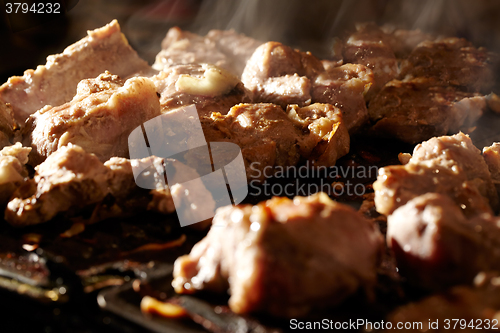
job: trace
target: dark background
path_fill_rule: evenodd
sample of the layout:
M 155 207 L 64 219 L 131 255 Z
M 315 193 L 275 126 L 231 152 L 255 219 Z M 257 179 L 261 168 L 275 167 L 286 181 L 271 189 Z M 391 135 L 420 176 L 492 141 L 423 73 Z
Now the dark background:
M 130 43 L 142 57 L 152 64 L 161 42 L 169 28 L 175 25 L 202 34 L 213 28 L 224 29 L 230 28 L 262 40 L 276 40 L 305 50 L 309 50 L 321 57 L 327 57 L 333 37 L 352 25 L 353 22 L 374 21 L 380 24 L 393 23 L 405 28 L 419 28 L 425 31 L 468 38 L 478 46 L 485 46 L 495 51 L 500 51 L 500 0 L 425 0 L 421 1 L 407 0 L 310 0 L 306 1 L 294 0 L 108 0 L 60 0 L 66 13 L 39 18 L 25 14 L 17 14 L 15 26 L 5 12 L 5 4 L 12 0 L 0 0 L 0 84 L 13 75 L 22 75 L 24 70 L 44 63 L 48 55 L 62 52 L 65 47 L 84 37 L 87 31 L 103 26 L 116 17 Z

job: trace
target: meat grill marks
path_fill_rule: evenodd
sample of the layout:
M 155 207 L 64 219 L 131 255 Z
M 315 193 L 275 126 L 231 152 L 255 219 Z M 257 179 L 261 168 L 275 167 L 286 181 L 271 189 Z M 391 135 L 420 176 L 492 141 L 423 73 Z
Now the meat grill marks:
M 248 180 L 263 180 L 265 168 L 281 166 L 281 167 L 294 166 L 302 159 L 309 159 L 316 165 L 334 165 L 337 159 L 349 152 L 349 136 L 345 127 L 339 110 L 329 104 L 314 104 L 307 107 L 289 106 L 286 112 L 279 106 L 267 103 L 255 104 L 240 104 L 232 107 L 228 114 L 213 113 L 209 118 L 202 119 L 202 125 L 207 142 L 224 141 L 233 142 L 240 146 L 245 163 Z
M 34 178 L 29 180 L 14 193 L 5 212 L 5 220 L 15 226 L 23 226 L 47 222 L 59 214 L 63 214 L 69 217 L 82 213 L 87 208 L 93 210 L 90 222 L 95 222 L 105 218 L 136 214 L 142 211 L 149 210 L 165 214 L 174 212 L 173 196 L 177 196 L 188 205 L 193 197 L 202 196 L 204 201 L 197 200 L 211 209 L 215 209 L 215 203 L 210 194 L 200 181 L 198 189 L 195 193 L 187 194 L 178 182 L 177 175 L 171 181 L 171 186 L 165 187 L 161 176 L 153 176 L 157 180 L 156 189 L 148 190 L 139 188 L 136 184 L 132 167 L 150 166 L 150 173 L 163 176 L 165 167 L 172 167 L 179 171 L 183 178 L 190 175 L 193 179 L 199 176 L 196 172 L 178 161 L 158 158 L 154 156 L 139 160 L 130 160 L 115 157 L 103 164 L 95 155 L 85 152 L 82 148 L 72 144 L 68 144 L 52 154 L 41 164 L 35 167 L 36 173 Z M 197 214 L 197 209 L 193 209 L 189 214 Z
M 428 193 L 415 198 L 396 210 L 388 218 L 387 241 L 394 253 L 400 273 L 412 283 L 421 287 L 432 289 L 438 289 L 456 284 L 471 283 L 476 274 L 483 271 L 496 271 L 500 269 L 500 219 L 487 213 L 468 219 L 454 201 L 442 194 Z
M 120 31 L 119 23 L 115 20 L 101 28 L 88 32 L 88 36 L 65 49 L 63 53 L 49 56 L 44 66 L 38 66 L 36 70 L 27 70 L 22 77 L 13 76 L 0 87 L 0 101 L 11 104 L 13 108 L 15 119 L 22 123 L 31 114 L 47 105 L 58 106 L 70 101 L 75 95 L 78 83 L 84 79 L 93 78 L 107 70 L 123 78 L 140 73 L 145 74 L 153 72 L 147 62 L 139 58 L 137 54 L 130 46 L 125 37 Z
M 225 31 L 217 30 L 210 30 L 206 36 L 202 36 L 186 31 L 184 31 L 177 27 L 173 27 L 168 32 L 165 38 L 162 42 L 162 49 L 157 56 L 153 68 L 161 71 L 170 66 L 180 64 L 205 63 L 212 64 L 227 70 L 239 78 L 242 73 L 247 61 L 261 42 L 241 34 L 236 33 L 234 30 Z
M 225 292 L 229 286 L 229 305 L 235 313 L 251 313 L 260 312 L 283 317 L 292 317 L 302 316 L 319 307 L 339 304 L 361 287 L 370 294 L 376 280 L 376 268 L 382 246 L 382 236 L 374 225 L 349 207 L 332 201 L 324 194 L 317 194 L 309 197 L 296 197 L 292 200 L 284 198 L 275 198 L 254 206 L 247 205 L 222 208 L 218 210 L 208 235 L 194 247 L 189 255 L 181 257 L 175 262 L 173 285 L 177 292 L 190 293 L 200 290 Z
M 370 70 L 364 66 L 360 65 L 347 64 L 339 67 L 329 67 L 326 71 L 320 60 L 309 53 L 298 51 L 277 42 L 268 42 L 258 47 L 248 62 L 242 76 L 242 81 L 252 93 L 254 102 L 265 102 L 278 104 L 284 108 L 290 104 L 296 104 L 300 106 L 306 106 L 312 103 L 328 103 L 340 108 L 343 114 L 345 123 L 350 132 L 355 132 L 368 119 L 364 96 L 373 82 L 373 76 Z
M 474 216 L 485 212 L 492 213 L 498 209 L 498 195 L 495 189 L 488 167 L 483 158 L 480 151 L 473 145 L 469 137 L 462 133 L 451 136 L 434 138 L 416 146 L 412 156 L 405 165 L 396 165 L 380 168 L 378 180 L 374 183 L 376 210 L 382 214 L 389 215 L 410 200 L 425 193 L 439 193 L 449 196 L 464 212 L 466 216 Z
M 80 146 L 88 152 L 93 153 L 103 162 L 114 156 L 123 157 L 128 157 L 128 136 L 132 130 L 146 121 L 160 114 L 160 106 L 155 86 L 152 81 L 144 77 L 133 77 L 124 82 L 117 76 L 107 72 L 94 79 L 82 80 L 78 85 L 77 92 L 74 98 L 69 102 L 57 107 L 48 106 L 31 115 L 24 130 L 24 145 L 33 147 L 33 151 L 30 157 L 30 163 L 34 165 L 38 164 L 51 154 L 69 142 Z

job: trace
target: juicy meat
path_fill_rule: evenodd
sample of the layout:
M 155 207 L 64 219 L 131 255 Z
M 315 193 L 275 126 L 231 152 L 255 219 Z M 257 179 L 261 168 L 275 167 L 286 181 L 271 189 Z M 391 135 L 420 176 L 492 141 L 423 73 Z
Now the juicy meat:
M 144 77 L 133 77 L 124 82 L 117 76 L 107 72 L 94 79 L 83 80 L 79 83 L 76 96 L 69 102 L 57 107 L 48 106 L 31 115 L 24 130 L 24 145 L 33 147 L 30 163 L 34 165 L 38 164 L 51 154 L 66 144 L 71 143 L 81 146 L 88 152 L 93 153 L 102 161 L 106 161 L 113 156 L 128 157 L 128 136 L 132 130 L 146 121 L 160 114 L 160 106 L 155 86 L 152 81 Z
M 363 65 L 351 64 L 346 64 L 341 66 L 331 68 L 319 74 L 314 81 L 311 94 L 313 102 L 320 103 L 329 103 L 341 109 L 344 122 L 350 133 L 354 132 L 362 126 L 368 119 L 368 113 L 364 97 L 373 83 L 373 74 L 371 70 Z
M 419 77 L 429 77 L 434 78 L 446 85 L 459 86 L 474 92 L 479 91 L 483 91 L 488 93 L 493 83 L 493 72 L 491 55 L 483 48 L 476 48 L 469 42 L 464 39 L 454 38 L 447 38 L 434 41 L 426 41 L 419 44 L 402 64 L 401 69 L 401 78 L 409 79 Z
M 0 149 L 13 143 L 15 131 L 17 125 L 13 117 L 13 113 L 10 104 L 6 104 L 0 101 Z
M 289 104 L 297 104 L 302 106 L 311 104 L 311 82 L 316 76 L 316 75 L 324 70 L 323 65 L 320 60 L 315 57 L 310 53 L 300 52 L 278 42 L 268 42 L 258 47 L 248 61 L 242 76 L 242 81 L 245 85 L 253 94 L 253 101 L 274 103 L 280 105 L 284 108 Z
M 75 96 L 78 84 L 81 80 L 95 77 L 107 70 L 124 78 L 139 73 L 150 73 L 151 69 L 146 61 L 142 60 L 130 46 L 120 30 L 119 24 L 115 20 L 104 27 L 88 32 L 88 36 L 65 49 L 63 53 L 49 56 L 44 66 L 38 66 L 36 70 L 26 70 L 23 77 L 12 77 L 0 87 L 0 101 L 11 103 L 16 119 L 22 123 L 31 114 L 47 105 L 58 106 L 70 101 Z
M 449 196 L 464 212 L 468 216 L 477 215 L 484 212 L 491 213 L 497 210 L 498 202 L 498 195 L 493 184 L 489 170 L 480 152 L 472 143 L 467 135 L 460 133 L 456 135 L 434 138 L 416 146 L 413 155 L 405 165 L 396 165 L 380 168 L 377 180 L 374 184 L 377 211 L 386 215 L 392 214 L 394 210 L 403 205 L 410 200 L 425 193 L 439 193 Z
M 175 210 L 173 197 L 177 196 L 188 205 L 192 200 L 198 203 L 203 202 L 208 208 L 215 209 L 215 204 L 211 195 L 200 181 L 197 191 L 188 195 L 182 188 L 182 184 L 178 184 L 175 176 L 167 188 L 162 181 L 165 167 L 172 167 L 179 171 L 184 177 L 189 174 L 194 178 L 200 177 L 195 171 L 175 160 L 163 159 L 154 156 L 138 160 L 130 160 L 115 157 L 103 164 L 94 154 L 87 153 L 79 146 L 68 144 L 51 155 L 41 164 L 35 167 L 36 172 L 35 177 L 27 182 L 15 192 L 13 198 L 8 204 L 5 214 L 6 221 L 15 226 L 23 226 L 47 222 L 59 214 L 73 216 L 80 213 L 86 209 L 94 209 L 92 222 L 112 216 L 121 216 L 150 210 L 165 214 L 171 213 Z M 133 167 L 142 165 L 153 165 L 152 172 L 156 181 L 156 188 L 151 190 L 138 187 L 133 172 Z M 188 214 L 197 214 L 197 209 L 192 209 Z M 204 197 L 204 201 L 196 200 L 198 196 Z
M 311 54 L 298 51 L 277 42 L 268 42 L 259 47 L 248 62 L 242 77 L 243 84 L 253 93 L 253 102 L 265 102 L 278 104 L 284 108 L 291 104 L 296 104 L 300 106 L 304 106 L 314 103 L 326 103 L 331 104 L 341 109 L 344 117 L 344 122 L 351 133 L 355 131 L 368 120 L 367 111 L 364 97 L 373 82 L 373 75 L 371 70 L 362 65 L 347 64 L 339 67 L 329 66 L 326 70 L 321 62 Z
M 399 307 L 388 316 L 387 321 L 390 321 L 395 328 L 398 322 L 409 323 L 418 322 L 422 322 L 422 327 L 405 330 L 405 331 L 418 333 L 427 331 L 442 332 L 447 332 L 445 324 L 449 321 L 451 329 L 456 323 L 456 331 L 467 333 L 477 332 L 477 329 L 485 329 L 490 328 L 494 325 L 498 327 L 493 319 L 498 320 L 496 315 L 500 309 L 500 289 L 498 285 L 498 276 L 492 274 L 489 278 L 483 273 L 476 276 L 475 285 L 477 280 L 480 284 L 473 287 L 469 286 L 460 286 L 454 287 L 445 292 L 427 297 L 422 300 Z M 429 327 L 429 322 L 435 323 L 437 320 L 439 324 L 439 330 Z M 461 319 L 459 322 L 451 320 L 451 318 Z M 468 326 L 471 322 L 475 324 L 472 326 Z M 394 330 L 387 330 L 388 333 Z
M 226 114 L 232 106 L 245 101 L 249 101 L 248 95 L 249 93 L 238 78 L 225 70 L 211 65 L 187 64 L 189 65 L 173 65 L 163 70 L 157 75 L 151 78 L 160 94 L 160 102 L 163 113 L 167 112 L 172 109 L 185 105 L 195 104 L 200 117 L 209 116 L 213 112 L 218 112 L 222 114 Z
M 500 219 L 489 214 L 485 214 L 469 219 L 465 217 L 462 210 L 448 197 L 442 194 L 428 193 L 411 200 L 403 206 L 395 210 L 388 218 L 387 241 L 395 255 L 400 274 L 405 277 L 411 282 L 425 288 L 438 288 L 455 284 L 471 282 L 478 272 L 500 270 Z
M 352 63 L 364 65 L 372 70 L 374 75 L 374 84 L 368 94 L 368 99 L 371 99 L 379 90 L 383 88 L 385 84 L 398 76 L 398 70 L 397 61 L 393 50 L 391 46 L 391 37 L 383 32 L 379 27 L 373 24 L 361 24 L 356 27 L 357 31 L 348 36 L 344 41 L 343 50 L 344 63 Z
M 286 112 L 278 105 L 262 103 L 260 104 L 240 104 L 233 107 L 226 116 L 214 112 L 210 118 L 202 119 L 202 125 L 207 142 L 222 141 L 228 141 L 238 144 L 241 149 L 249 179 L 263 180 L 264 174 L 273 174 L 272 170 L 278 166 L 283 167 L 296 165 L 301 158 L 311 159 L 315 164 L 330 166 L 335 164 L 336 160 L 347 153 L 349 149 L 349 136 L 342 120 L 342 116 L 337 108 L 327 104 L 314 104 L 307 107 L 289 106 Z
M 235 313 L 248 313 L 261 312 L 277 316 L 292 317 L 305 315 L 313 309 L 325 305 L 337 305 L 359 289 L 365 289 L 369 294 L 376 281 L 376 269 L 383 241 L 382 237 L 375 225 L 348 206 L 331 201 L 324 193 L 306 197 L 296 197 L 292 200 L 285 198 L 274 198 L 255 206 L 247 205 L 220 208 L 217 212 L 210 231 L 204 239 L 194 246 L 190 254 L 177 259 L 174 266 L 174 278 L 173 285 L 177 292 L 189 293 L 201 290 L 225 292 L 229 286 L 229 305 Z
M 419 78 L 406 81 L 394 80 L 386 84 L 384 88 L 369 102 L 368 112 L 373 126 L 370 131 L 375 135 L 396 138 L 402 141 L 414 144 L 438 136 L 457 133 L 461 130 L 467 130 L 480 118 L 486 106 L 485 98 L 476 94 L 462 91 L 450 86 L 438 85 L 438 81 L 428 78 Z
M 0 208 L 4 208 L 7 204 L 15 190 L 22 184 L 24 183 L 25 179 L 29 174 L 24 166 L 28 161 L 28 155 L 32 148 L 22 147 L 21 143 L 17 143 L 14 145 L 4 147 L 0 152 Z
M 236 33 L 234 30 L 225 31 L 217 30 L 211 30 L 205 37 L 186 31 L 184 31 L 177 27 L 173 27 L 168 32 L 165 38 L 162 42 L 162 49 L 156 57 L 155 63 L 152 67 L 158 70 L 163 70 L 171 65 L 182 64 L 205 63 L 215 65 L 223 68 L 240 78 L 247 61 L 261 42 L 241 34 Z

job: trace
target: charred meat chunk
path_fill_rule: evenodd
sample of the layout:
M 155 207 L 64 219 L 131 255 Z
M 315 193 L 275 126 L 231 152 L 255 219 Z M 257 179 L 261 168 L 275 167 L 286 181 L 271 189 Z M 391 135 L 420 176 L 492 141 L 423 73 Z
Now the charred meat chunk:
M 160 106 L 155 86 L 152 81 L 144 77 L 133 77 L 124 82 L 117 76 L 107 72 L 94 79 L 83 80 L 79 83 L 76 96 L 69 102 L 57 107 L 48 106 L 31 115 L 24 129 L 24 145 L 34 147 L 29 162 L 34 165 L 38 164 L 62 146 L 72 143 L 80 146 L 88 152 L 93 153 L 103 162 L 114 156 L 123 157 L 128 157 L 128 136 L 132 130 L 146 121 L 160 114 Z
M 411 200 L 403 206 L 395 210 L 388 218 L 387 241 L 394 253 L 400 273 L 412 283 L 425 288 L 439 288 L 462 283 L 471 283 L 476 274 L 482 271 L 492 271 L 500 269 L 500 219 L 489 214 L 482 214 L 471 219 L 467 219 L 460 208 L 447 195 L 428 193 Z
M 196 64 L 205 63 L 214 65 L 223 68 L 239 78 L 242 73 L 247 61 L 261 42 L 242 34 L 238 34 L 233 30 L 224 31 L 220 30 L 210 30 L 206 36 L 202 36 L 186 31 L 184 31 L 177 27 L 173 27 L 168 32 L 165 38 L 162 42 L 162 49 L 158 54 L 153 68 L 161 71 L 170 66 L 181 64 Z
M 405 165 L 398 165 L 388 166 L 380 169 L 377 180 L 374 184 L 375 194 L 375 200 L 377 211 L 386 215 L 392 214 L 397 208 L 405 204 L 410 200 L 425 193 L 439 193 L 449 196 L 464 212 L 468 216 L 478 215 L 484 212 L 492 213 L 498 209 L 498 195 L 495 189 L 488 167 L 483 158 L 480 151 L 474 146 L 467 135 L 460 133 L 453 136 L 445 136 L 431 139 L 416 146 L 413 155 Z
M 419 78 L 405 81 L 394 80 L 386 84 L 382 90 L 370 101 L 368 111 L 370 119 L 373 124 L 371 132 L 378 136 L 393 137 L 405 142 L 414 144 L 438 136 L 457 133 L 461 130 L 468 130 L 481 117 L 486 106 L 485 97 L 480 95 L 459 90 L 451 86 L 439 85 L 437 81 L 430 78 Z
M 130 46 L 121 31 L 118 22 L 115 20 L 104 27 L 88 32 L 88 36 L 65 49 L 63 53 L 49 56 L 45 65 L 38 66 L 36 70 L 27 70 L 22 77 L 13 76 L 0 87 L 0 101 L 11 104 L 16 120 L 23 122 L 31 114 L 47 105 L 58 106 L 71 101 L 77 91 L 77 85 L 81 80 L 95 77 L 107 70 L 124 78 L 139 73 L 150 73 L 151 69 L 146 61 L 142 60 Z
M 5 211 L 5 220 L 14 226 L 23 226 L 47 222 L 59 214 L 73 217 L 88 208 L 93 209 L 93 222 L 109 217 L 129 215 L 143 211 L 150 210 L 165 214 L 175 212 L 173 197 L 177 196 L 188 205 L 195 197 L 201 196 L 204 200 L 193 200 L 199 202 L 203 202 L 206 207 L 197 207 L 201 210 L 205 208 L 215 210 L 215 201 L 199 179 L 198 190 L 187 194 L 179 182 L 186 179 L 177 179 L 177 175 L 170 181 L 170 185 L 165 186 L 163 168 L 172 167 L 184 177 L 189 176 L 194 179 L 199 177 L 196 171 L 177 161 L 159 158 L 154 156 L 138 160 L 130 160 L 115 157 L 103 164 L 94 154 L 87 153 L 79 146 L 68 144 L 51 155 L 41 164 L 35 167 L 36 173 L 34 179 L 28 181 L 15 192 Z M 154 174 L 157 181 L 156 189 L 144 189 L 137 186 L 133 171 L 134 166 L 140 167 L 140 164 L 154 167 L 149 172 Z M 193 209 L 184 213 L 197 214 L 197 209 Z
M 416 47 L 406 60 L 402 62 L 400 77 L 406 79 L 421 77 L 433 78 L 448 85 L 463 87 L 469 91 L 475 92 L 482 91 L 488 93 L 493 83 L 492 55 L 487 52 L 484 48 L 476 48 L 469 42 L 464 39 L 456 38 L 447 38 L 434 41 L 424 41 Z
M 375 225 L 348 206 L 331 201 L 324 193 L 306 197 L 296 197 L 292 200 L 285 198 L 274 198 L 254 206 L 248 205 L 220 208 L 217 212 L 208 235 L 193 248 L 190 254 L 177 259 L 174 266 L 174 286 L 177 292 L 188 293 L 204 290 L 224 292 L 229 288 L 229 306 L 235 313 L 266 313 L 277 316 L 290 317 L 301 316 L 320 306 L 339 304 L 359 289 L 365 289 L 369 294 L 376 281 L 376 269 L 383 241 L 382 237 Z

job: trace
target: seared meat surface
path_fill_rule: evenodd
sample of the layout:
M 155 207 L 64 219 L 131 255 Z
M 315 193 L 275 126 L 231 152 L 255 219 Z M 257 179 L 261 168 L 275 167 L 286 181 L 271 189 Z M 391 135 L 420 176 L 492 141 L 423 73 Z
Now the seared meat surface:
M 160 106 L 155 86 L 152 81 L 144 77 L 133 77 L 124 82 L 117 76 L 107 72 L 94 79 L 83 80 L 78 84 L 77 95 L 69 102 L 57 107 L 48 106 L 31 115 L 24 130 L 24 145 L 34 147 L 29 161 L 33 165 L 38 164 L 51 154 L 63 146 L 72 143 L 80 146 L 88 152 L 93 153 L 103 162 L 114 156 L 123 157 L 128 157 L 128 136 L 132 130 L 146 121 L 160 114 Z
M 477 215 L 484 212 L 491 213 L 498 209 L 498 195 L 493 184 L 489 170 L 480 152 L 472 143 L 467 135 L 460 133 L 453 136 L 447 136 L 434 138 L 416 146 L 413 155 L 405 165 L 396 165 L 380 168 L 377 180 L 374 184 L 375 194 L 375 201 L 378 213 L 388 215 L 411 199 L 426 193 L 440 193 L 448 196 L 454 200 L 467 216 Z
M 222 114 L 226 114 L 232 106 L 245 101 L 249 101 L 249 93 L 237 77 L 225 70 L 212 65 L 187 64 L 189 65 L 173 65 L 162 70 L 158 75 L 151 77 L 160 95 L 160 102 L 163 113 L 167 112 L 172 109 L 185 105 L 195 104 L 200 117 L 209 116 L 213 112 L 218 112 Z
M 434 41 L 424 41 L 415 48 L 406 60 L 402 62 L 401 72 L 400 77 L 406 79 L 410 79 L 418 77 L 429 77 L 434 78 L 443 83 L 449 85 L 463 87 L 472 92 L 483 91 L 489 94 L 493 81 L 493 72 L 491 55 L 483 48 L 476 48 L 469 42 L 464 39 L 454 38 L 447 38 Z
M 87 153 L 79 146 L 69 144 L 62 147 L 50 156 L 41 164 L 35 167 L 36 173 L 34 179 L 28 181 L 14 193 L 13 198 L 8 204 L 5 214 L 6 221 L 15 226 L 23 226 L 46 222 L 58 215 L 74 216 L 89 207 L 94 208 L 93 221 L 108 217 L 127 215 L 147 210 L 151 210 L 166 214 L 174 212 L 173 196 L 179 196 L 187 205 L 191 202 L 202 202 L 209 209 L 215 209 L 215 203 L 210 194 L 199 180 L 198 189 L 192 193 L 186 193 L 178 182 L 186 180 L 173 178 L 167 188 L 163 176 L 165 167 L 172 167 L 179 171 L 183 178 L 190 175 L 193 179 L 199 177 L 196 172 L 178 161 L 158 158 L 154 156 L 139 160 L 129 160 L 115 157 L 103 164 L 94 154 Z M 150 166 L 149 173 L 154 174 L 156 189 L 142 189 L 137 186 L 133 171 L 134 166 L 142 170 L 141 165 Z M 187 214 L 197 214 L 197 209 L 193 209 Z M 203 201 L 199 200 L 198 196 L 203 197 Z M 206 207 L 199 207 L 200 211 Z
M 210 30 L 206 36 L 202 36 L 186 31 L 184 31 L 177 27 L 173 27 L 168 32 L 165 38 L 162 42 L 162 49 L 158 54 L 153 68 L 161 71 L 170 66 L 180 64 L 208 63 L 225 69 L 239 78 L 242 73 L 247 61 L 261 42 L 241 34 L 236 33 L 234 30 L 225 31 L 217 30 Z
M 27 70 L 22 77 L 13 76 L 0 87 L 0 101 L 11 104 L 17 121 L 22 122 L 31 114 L 47 105 L 56 107 L 72 100 L 76 93 L 78 83 L 82 80 L 95 77 L 107 70 L 124 78 L 140 73 L 147 74 L 152 71 L 146 61 L 142 60 L 130 46 L 121 31 L 119 25 L 115 19 L 109 24 L 101 28 L 88 32 L 88 36 L 65 49 L 63 53 L 49 56 L 44 66 L 38 66 L 36 70 Z
M 6 104 L 0 101 L 0 150 L 4 147 L 12 144 L 14 139 L 14 132 L 17 125 L 13 117 L 13 113 L 10 104 Z
M 224 141 L 233 142 L 240 146 L 245 163 L 248 179 L 262 180 L 264 169 L 272 168 L 279 166 L 283 167 L 296 165 L 301 158 L 309 159 L 318 165 L 334 165 L 337 159 L 346 154 L 349 149 L 349 136 L 342 120 L 342 116 L 339 110 L 329 104 L 314 104 L 307 107 L 289 106 L 286 113 L 280 106 L 266 103 L 258 104 L 240 104 L 233 107 L 227 115 L 213 113 L 210 118 L 202 119 L 202 125 L 207 142 Z M 273 174 L 269 171 L 264 174 Z
M 28 155 L 32 148 L 22 147 L 21 143 L 17 143 L 14 145 L 4 147 L 0 152 L 0 208 L 4 208 L 17 188 L 22 184 L 23 184 L 28 175 L 28 171 L 26 170 L 25 165 L 28 161 Z
M 387 241 L 395 255 L 400 273 L 412 283 L 425 288 L 439 288 L 461 283 L 470 283 L 476 274 L 482 271 L 492 271 L 500 269 L 500 219 L 487 213 L 470 219 L 466 218 L 459 206 L 446 195 L 433 193 L 428 193 L 413 199 L 397 209 L 388 218 Z
M 491 175 L 492 181 L 500 197 L 500 143 L 493 143 L 491 146 L 483 148 L 483 157 L 487 165 Z
M 305 315 L 313 309 L 325 305 L 339 304 L 360 288 L 370 292 L 376 281 L 376 268 L 382 245 L 382 237 L 375 225 L 347 206 L 332 201 L 324 194 L 317 194 L 309 197 L 296 197 L 292 200 L 284 198 L 274 198 L 254 206 L 249 205 L 224 207 L 218 210 L 208 235 L 193 248 L 190 254 L 179 258 L 175 261 L 173 285 L 177 292 L 189 293 L 201 290 L 225 292 L 229 286 L 230 296 L 229 305 L 235 313 L 247 313 L 262 312 L 278 316 L 293 317 Z
M 377 136 L 393 137 L 405 142 L 414 144 L 428 139 L 434 136 L 439 136 L 458 132 L 462 130 L 468 130 L 481 117 L 486 106 L 486 102 L 484 96 L 459 90 L 451 86 L 445 85 L 439 85 L 435 79 L 421 77 L 416 79 L 402 81 L 394 80 L 386 84 L 382 90 L 370 101 L 368 111 L 373 126 L 370 131 Z

